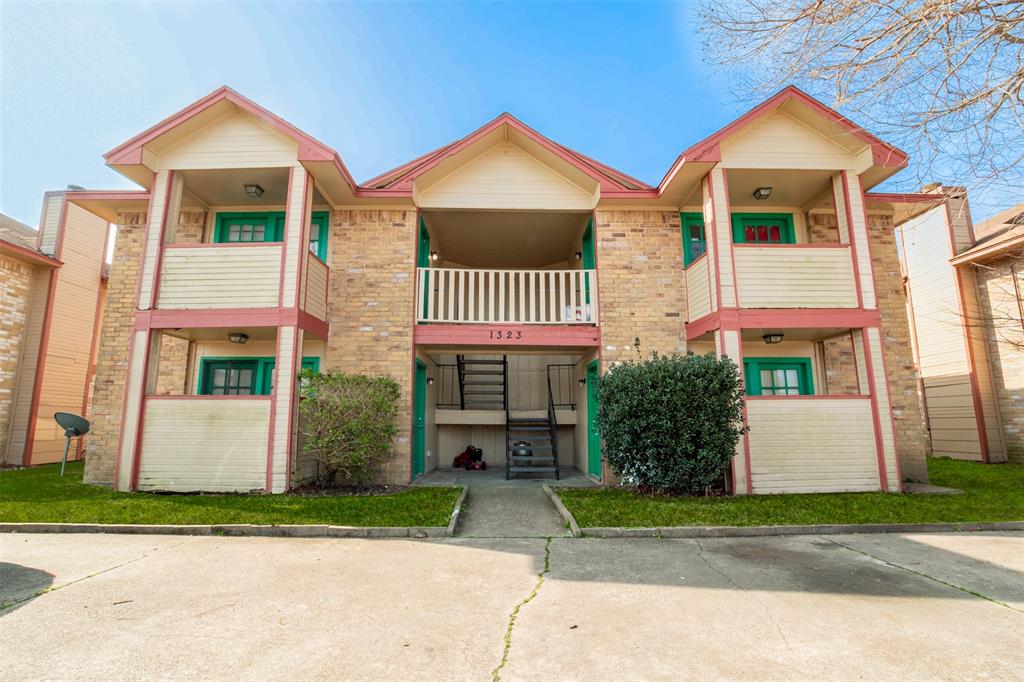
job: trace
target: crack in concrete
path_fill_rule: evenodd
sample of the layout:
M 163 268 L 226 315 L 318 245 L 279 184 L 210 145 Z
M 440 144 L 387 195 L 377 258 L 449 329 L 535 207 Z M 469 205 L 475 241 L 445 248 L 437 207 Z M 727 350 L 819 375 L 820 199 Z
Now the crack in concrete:
M 149 556 L 158 551 L 173 549 L 187 543 L 187 539 L 168 547 L 156 548 L 142 554 L 134 558 L 77 579 L 63 584 L 48 587 L 40 590 L 26 597 L 9 602 L 3 602 L 0 606 L 0 615 L 3 611 L 36 598 L 48 593 L 55 592 L 59 590 L 95 577 L 139 561 Z
M 775 628 L 787 649 L 791 654 L 795 653 L 784 633 L 781 627 L 775 619 L 768 605 L 755 594 L 750 592 L 736 582 L 726 573 L 712 565 L 704 553 L 702 545 L 699 539 L 694 539 L 698 550 L 697 555 L 709 569 L 726 580 L 736 589 L 749 596 L 761 606 L 770 621 Z
M 824 537 L 830 542 L 851 551 L 872 559 L 890 567 L 905 571 L 962 592 L 985 600 L 1019 613 L 1024 613 L 1024 611 L 1006 603 L 979 592 L 954 584 L 920 571 L 895 563 L 874 555 L 866 551 L 859 549 L 838 541 L 830 537 Z
M 498 665 L 491 673 L 492 682 L 500 682 L 500 673 L 507 664 L 511 650 L 513 629 L 520 610 L 537 596 L 544 581 L 544 577 L 550 570 L 550 548 L 553 537 L 547 537 L 544 549 L 544 559 L 543 570 L 538 574 L 536 583 L 529 595 L 515 606 L 510 614 L 503 640 L 504 644 L 502 657 Z

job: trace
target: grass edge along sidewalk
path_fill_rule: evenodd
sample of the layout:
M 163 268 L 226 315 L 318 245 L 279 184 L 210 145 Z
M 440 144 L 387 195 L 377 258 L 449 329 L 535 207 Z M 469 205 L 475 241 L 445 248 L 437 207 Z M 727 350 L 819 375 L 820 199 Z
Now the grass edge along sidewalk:
M 699 535 L 698 529 L 708 529 L 703 535 L 722 534 L 725 527 L 738 529 L 729 535 L 763 534 L 764 527 L 792 527 L 780 532 L 838 532 L 835 527 L 857 525 L 887 527 L 903 525 L 925 528 L 950 530 L 986 527 L 998 522 L 1004 528 L 1013 528 L 1013 522 L 1024 522 L 1024 464 L 984 464 L 944 458 L 929 459 L 930 483 L 964 490 L 964 495 L 938 495 L 873 493 L 836 493 L 716 497 L 640 496 L 626 488 L 556 488 L 558 497 L 586 535 L 608 535 L 612 529 L 629 529 L 620 534 L 669 536 L 664 530 L 679 528 L 678 535 Z M 934 524 L 948 524 L 940 529 Z
M 208 494 L 186 495 L 114 492 L 110 488 L 82 484 L 82 462 L 70 463 L 64 479 L 59 476 L 59 465 L 47 465 L 25 469 L 0 471 L 0 523 L 82 524 L 175 526 L 215 526 L 226 535 L 245 526 L 316 526 L 340 528 L 444 528 L 450 525 L 457 502 L 462 499 L 464 489 L 459 487 L 414 487 L 391 494 L 330 496 Z

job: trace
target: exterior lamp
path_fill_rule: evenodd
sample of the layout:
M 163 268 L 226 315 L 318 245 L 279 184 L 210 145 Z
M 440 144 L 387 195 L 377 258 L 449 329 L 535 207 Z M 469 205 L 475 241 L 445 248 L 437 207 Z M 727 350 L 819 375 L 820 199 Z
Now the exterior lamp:
M 763 341 L 767 344 L 771 345 L 780 343 L 783 339 L 783 333 L 779 332 L 775 332 L 771 333 L 767 333 L 762 336 Z
M 228 334 L 228 338 L 231 343 L 244 344 L 248 341 L 249 337 L 247 334 L 239 332 L 232 332 Z
M 437 251 L 431 251 L 430 254 L 430 260 L 433 261 L 437 261 L 439 257 L 439 255 Z
M 264 189 L 260 185 L 253 183 L 244 183 L 244 189 L 246 193 L 250 198 L 257 199 L 261 197 L 264 193 Z
M 426 382 L 428 386 L 429 385 L 433 385 L 434 383 L 434 378 L 432 377 L 428 377 Z
M 582 259 L 582 253 L 581 251 L 577 251 L 574 255 L 576 260 L 578 261 Z
M 585 386 L 586 384 L 586 380 L 585 378 L 581 378 L 578 382 L 581 387 Z
M 769 187 L 757 187 L 753 193 L 753 197 L 757 200 L 766 200 L 770 197 L 773 188 L 769 186 Z

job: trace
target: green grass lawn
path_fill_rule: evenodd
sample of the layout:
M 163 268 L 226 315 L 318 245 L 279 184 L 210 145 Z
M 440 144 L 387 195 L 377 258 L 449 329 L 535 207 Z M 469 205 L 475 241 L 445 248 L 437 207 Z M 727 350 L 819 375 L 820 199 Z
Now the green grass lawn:
M 419 527 L 446 526 L 462 489 L 439 487 L 419 487 L 389 495 L 314 497 L 282 495 L 161 495 L 142 493 L 122 493 L 82 483 L 83 462 L 69 463 L 64 479 L 59 476 L 59 465 L 48 465 L 28 469 L 0 471 L 0 522 L 45 522 L 155 524 L 324 524 L 354 526 Z
M 775 525 L 1024 521 L 1024 464 L 985 464 L 938 458 L 928 460 L 929 477 L 931 484 L 962 489 L 965 495 L 913 495 L 880 493 L 803 494 L 726 497 L 641 497 L 626 489 L 559 489 L 558 493 L 581 527 L 738 526 Z

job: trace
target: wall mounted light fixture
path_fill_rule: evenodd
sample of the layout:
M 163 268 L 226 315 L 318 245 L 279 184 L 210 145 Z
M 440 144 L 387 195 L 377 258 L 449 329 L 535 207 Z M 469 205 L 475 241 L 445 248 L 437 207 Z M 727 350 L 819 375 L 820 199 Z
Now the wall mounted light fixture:
M 251 198 L 256 199 L 261 197 L 264 193 L 264 189 L 260 185 L 253 183 L 245 183 L 244 187 L 246 194 Z
M 431 251 L 430 254 L 430 260 L 432 261 L 436 261 L 439 259 L 439 255 L 437 251 Z
M 582 387 L 586 385 L 586 379 L 584 378 L 580 378 L 578 384 Z
M 574 255 L 576 260 L 578 261 L 582 259 L 582 253 L 581 251 L 577 251 Z
M 249 337 L 247 334 L 239 332 L 232 332 L 228 334 L 228 338 L 231 343 L 244 344 L 248 341 Z

